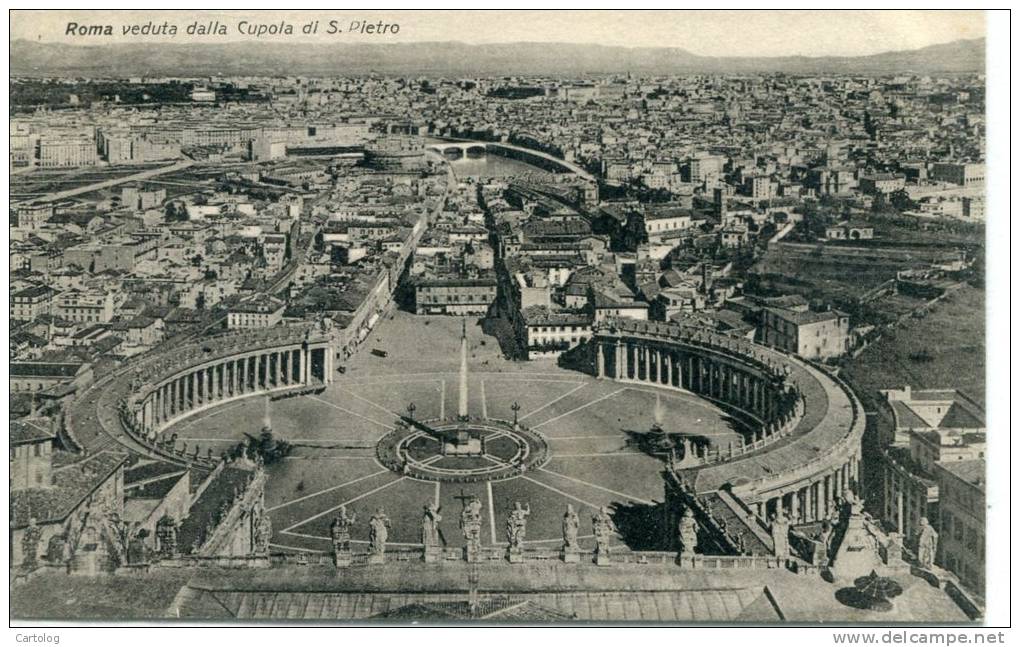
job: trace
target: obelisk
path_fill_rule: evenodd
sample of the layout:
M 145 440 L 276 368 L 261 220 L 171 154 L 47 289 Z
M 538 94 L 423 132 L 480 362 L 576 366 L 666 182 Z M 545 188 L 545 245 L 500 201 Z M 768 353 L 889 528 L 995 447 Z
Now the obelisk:
M 465 422 L 468 418 L 468 404 L 467 357 L 466 320 L 462 318 L 462 333 L 460 357 L 459 392 L 458 419 Z

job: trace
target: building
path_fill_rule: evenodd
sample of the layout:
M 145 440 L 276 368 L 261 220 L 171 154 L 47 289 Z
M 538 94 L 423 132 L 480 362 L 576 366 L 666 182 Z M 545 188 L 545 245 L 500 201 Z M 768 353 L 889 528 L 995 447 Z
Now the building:
M 263 256 L 266 262 L 267 269 L 271 272 L 276 272 L 283 268 L 285 263 L 287 250 L 287 242 L 288 238 L 286 234 L 278 233 L 271 233 L 265 235 L 263 239 L 262 248 Z
M 941 566 L 956 574 L 967 588 L 983 596 L 985 585 L 985 468 L 985 459 L 971 459 L 940 464 L 934 469 L 939 491 L 939 552 L 937 559 Z
M 415 287 L 415 308 L 417 314 L 483 315 L 488 312 L 497 295 L 497 284 L 495 278 L 482 278 L 476 279 L 458 278 L 434 279 L 424 278 L 417 281 Z
M 745 178 L 743 190 L 745 194 L 756 200 L 767 200 L 775 197 L 778 190 L 778 183 L 773 181 L 771 177 L 767 175 L 753 175 Z
M 12 320 L 19 321 L 32 321 L 41 315 L 51 313 L 53 301 L 58 292 L 46 286 L 32 286 L 15 292 L 11 295 L 10 306 L 10 315 Z
M 962 203 L 962 217 L 968 219 L 984 221 L 985 217 L 985 199 L 981 196 L 964 196 L 961 201 Z
M 833 169 L 822 167 L 808 169 L 804 182 L 805 187 L 814 191 L 818 195 L 840 195 L 852 192 L 858 186 L 852 169 Z
M 10 435 L 10 460 L 9 469 L 11 489 L 16 491 L 31 488 L 48 488 L 53 486 L 51 455 L 53 451 L 53 441 L 56 437 L 49 419 L 42 418 L 24 418 L 10 421 L 9 431 Z
M 249 556 L 256 553 L 265 554 L 270 536 L 269 520 L 264 503 L 265 471 L 259 466 L 252 469 L 244 465 L 227 465 L 221 461 L 202 485 L 186 517 L 177 528 L 176 545 L 180 553 L 201 556 Z
M 747 228 L 743 226 L 732 226 L 721 229 L 719 233 L 721 246 L 725 248 L 741 248 L 747 246 L 749 239 L 749 234 Z
M 837 310 L 829 310 L 821 312 L 812 311 L 805 304 L 789 308 L 769 307 L 763 308 L 763 340 L 765 344 L 810 360 L 820 360 L 843 356 L 850 348 L 850 337 L 849 315 Z
M 44 558 L 49 562 L 68 567 L 74 572 L 96 573 L 100 567 L 98 563 L 111 547 L 108 540 L 112 535 L 108 515 L 123 514 L 123 469 L 128 455 L 114 452 L 101 452 L 55 469 L 52 464 L 57 452 L 53 451 L 51 436 L 23 426 L 16 431 L 12 424 L 12 432 L 17 434 L 17 458 L 12 444 L 12 475 L 17 463 L 22 464 L 16 469 L 19 476 L 32 475 L 32 481 L 41 478 L 41 483 L 11 480 L 11 566 L 32 568 Z
M 525 351 L 525 359 L 533 359 L 541 357 L 556 357 L 562 353 L 578 345 L 591 337 L 591 320 L 589 314 L 578 312 L 556 311 L 546 306 L 530 306 L 522 312 L 523 330 L 519 331 L 519 337 Z
M 844 221 L 832 226 L 826 227 L 826 240 L 869 240 L 874 238 L 874 229 L 871 225 L 864 223 L 855 223 Z
M 14 218 L 13 227 L 22 230 L 27 230 L 31 231 L 39 229 L 44 223 L 55 215 L 55 208 L 53 203 L 41 203 L 30 203 L 20 204 L 11 208 Z
M 98 291 L 70 291 L 62 293 L 56 297 L 53 312 L 58 316 L 66 320 L 78 323 L 107 323 L 114 317 L 114 293 Z
M 267 295 L 261 295 L 241 302 L 229 308 L 227 325 L 228 329 L 243 329 L 266 328 L 278 325 L 282 321 L 285 305 L 283 301 Z
M 721 156 L 716 156 L 704 154 L 692 157 L 689 162 L 689 181 L 696 183 L 700 183 L 714 180 L 722 174 L 726 159 Z
M 190 96 L 192 101 L 201 103 L 216 102 L 216 94 L 214 90 L 201 87 L 195 87 L 192 91 Z
M 67 248 L 64 252 L 64 263 L 73 263 L 86 270 L 95 273 L 111 270 L 130 272 L 134 270 L 137 264 L 145 260 L 157 260 L 159 241 L 155 238 L 125 238 L 100 244 L 90 242 Z
M 94 166 L 98 161 L 97 147 L 94 139 L 81 137 L 57 138 L 43 137 L 36 140 L 34 163 L 41 168 L 63 168 L 87 166 Z
M 592 296 L 590 300 L 594 321 L 598 323 L 611 318 L 625 318 L 639 320 L 649 320 L 649 304 L 645 302 L 636 300 L 631 296 L 606 288 L 592 287 Z
M 904 388 L 884 391 L 887 404 L 892 413 L 893 429 L 878 439 L 883 448 L 878 466 L 882 474 L 881 520 L 888 526 L 910 539 L 918 532 L 921 517 L 926 517 L 938 528 L 941 494 L 937 475 L 939 466 L 984 459 L 986 448 L 986 439 L 983 410 L 963 393 L 952 389 L 913 390 L 909 385 Z
M 661 242 L 666 239 L 675 239 L 694 225 L 694 213 L 689 209 L 675 205 L 650 205 L 638 210 L 632 210 L 627 213 L 624 231 L 624 244 L 629 248 L 633 249 L 646 242 Z
M 150 209 L 159 207 L 166 199 L 166 189 L 145 190 L 135 186 L 130 186 L 122 189 L 121 194 L 121 205 L 127 208 L 138 211 L 144 211 Z
M 92 381 L 93 373 L 89 364 L 82 362 L 50 362 L 12 361 L 9 366 L 9 384 L 12 392 L 33 392 L 42 391 L 61 384 L 69 384 L 77 387 L 87 385 Z
M 859 188 L 862 193 L 871 195 L 892 193 L 905 187 L 905 176 L 896 174 L 872 174 L 868 175 L 862 175 L 859 181 Z
M 984 184 L 985 178 L 985 165 L 974 163 L 937 163 L 932 166 L 931 178 L 937 181 L 943 181 L 965 187 L 980 186 Z
M 188 515 L 192 500 L 191 471 L 174 463 L 166 462 L 147 462 L 143 461 L 126 469 L 124 476 L 125 499 L 124 504 L 124 520 L 132 524 L 137 524 L 136 534 L 145 531 L 149 548 L 158 551 L 157 530 L 161 521 L 165 523 L 168 518 L 179 524 Z

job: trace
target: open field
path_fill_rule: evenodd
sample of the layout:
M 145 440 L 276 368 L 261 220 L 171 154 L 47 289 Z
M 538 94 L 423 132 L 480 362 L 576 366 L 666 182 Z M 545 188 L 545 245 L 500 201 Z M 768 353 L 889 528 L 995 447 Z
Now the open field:
M 157 164 L 95 169 L 86 169 L 82 168 L 51 170 L 45 169 L 11 175 L 10 200 L 26 199 L 51 192 L 67 190 L 131 175 L 161 165 Z
M 469 414 L 478 418 L 513 419 L 512 403 L 518 403 L 521 423 L 546 437 L 551 457 L 546 465 L 509 480 L 464 484 L 424 482 L 389 471 L 376 462 L 374 446 L 413 401 L 417 420 L 456 415 L 460 319 L 417 316 L 401 312 L 377 325 L 367 346 L 388 350 L 387 358 L 373 356 L 365 348 L 348 362 L 347 371 L 322 394 L 281 400 L 270 404 L 273 433 L 297 446 L 291 456 L 272 466 L 265 499 L 272 515 L 275 549 L 324 551 L 329 549 L 329 525 L 341 504 L 360 515 L 352 539 L 367 543 L 367 520 L 378 507 L 384 508 L 392 523 L 390 539 L 395 547 L 419 542 L 419 521 L 423 504 L 437 499 L 443 509 L 442 533 L 451 547 L 464 544 L 458 523 L 464 497 L 475 495 L 483 502 L 485 545 L 502 545 L 505 541 L 504 517 L 516 500 L 531 504 L 527 541 L 557 546 L 561 538 L 561 518 L 568 503 L 581 515 L 581 545 L 592 546 L 590 512 L 605 504 L 615 513 L 623 544 L 646 548 L 649 519 L 659 519 L 656 504 L 663 500 L 663 457 L 645 454 L 630 442 L 634 432 L 643 433 L 651 426 L 658 399 L 664 429 L 696 436 L 723 447 L 740 437 L 729 418 L 713 405 L 690 394 L 602 380 L 557 368 L 553 362 L 511 363 L 501 358 L 494 338 L 484 336 L 477 324 L 469 325 Z M 261 399 L 248 399 L 214 408 L 173 428 L 181 440 L 219 451 L 240 440 L 244 431 L 255 433 L 261 426 L 265 408 Z
M 844 373 L 862 397 L 871 397 L 877 389 L 900 388 L 907 384 L 915 388 L 959 388 L 981 403 L 985 397 L 985 292 L 967 285 L 954 292 L 923 319 L 909 318 L 900 325 L 886 332 L 881 340 L 871 346 L 847 366 Z M 924 353 L 931 359 L 918 361 L 919 353 Z

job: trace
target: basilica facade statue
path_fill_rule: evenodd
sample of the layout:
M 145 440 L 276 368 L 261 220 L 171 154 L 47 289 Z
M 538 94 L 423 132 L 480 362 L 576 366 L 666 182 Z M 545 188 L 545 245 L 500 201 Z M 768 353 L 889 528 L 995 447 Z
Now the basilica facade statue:
M 789 522 L 784 511 L 780 510 L 772 517 L 771 531 L 774 547 L 774 555 L 782 559 L 788 558 L 790 553 L 789 546 Z
M 481 547 L 482 503 L 477 497 L 471 497 L 465 505 L 461 513 L 460 526 L 466 542 L 466 554 L 468 559 L 472 561 L 478 557 Z
M 578 546 L 579 517 L 571 504 L 568 504 L 563 517 L 562 526 L 563 542 L 565 550 L 576 550 Z
M 929 569 L 933 568 L 937 552 L 938 538 L 938 534 L 925 516 L 920 519 L 920 528 L 918 533 L 917 548 L 917 556 L 919 564 L 922 568 Z
M 438 504 L 430 501 L 424 507 L 421 523 L 421 535 L 422 543 L 426 549 L 430 549 L 439 548 L 442 544 L 439 528 L 439 524 L 442 519 L 441 513 L 441 509 Z
M 523 545 L 526 533 L 527 518 L 530 514 L 530 505 L 523 505 L 519 502 L 515 502 L 514 507 L 508 514 L 506 521 L 506 527 L 507 539 L 511 549 L 520 549 Z
M 338 515 L 334 519 L 330 526 L 330 534 L 334 553 L 338 553 L 350 550 L 351 529 L 356 521 L 356 513 L 348 513 L 345 506 L 341 505 Z
M 682 552 L 693 555 L 697 547 L 698 540 L 697 535 L 697 523 L 694 517 L 693 511 L 689 506 L 685 511 L 678 525 L 678 531 Z
M 610 551 L 610 542 L 612 537 L 616 530 L 615 525 L 611 517 L 607 506 L 602 506 L 592 517 L 592 523 L 596 546 L 596 563 L 601 564 L 608 563 Z
M 390 520 L 384 511 L 382 507 L 378 507 L 369 522 L 370 528 L 370 554 L 381 557 L 385 552 L 386 545 L 388 538 L 388 530 L 390 526 Z

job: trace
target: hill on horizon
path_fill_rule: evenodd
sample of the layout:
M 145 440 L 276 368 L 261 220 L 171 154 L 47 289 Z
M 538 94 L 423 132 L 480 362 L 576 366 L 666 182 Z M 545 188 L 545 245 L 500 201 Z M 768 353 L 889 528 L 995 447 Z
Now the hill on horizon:
M 15 40 L 11 42 L 11 76 L 96 76 L 107 77 L 154 76 L 262 75 L 309 76 L 379 74 L 492 76 L 496 75 L 637 73 L 642 74 L 732 74 L 749 73 L 830 74 L 960 73 L 985 71 L 985 38 L 955 41 L 914 50 L 896 51 L 857 57 L 718 57 L 700 56 L 681 48 L 631 48 L 586 44 L 528 42 L 472 45 L 454 41 L 380 44 L 257 42 L 205 43 L 147 43 L 84 45 Z

